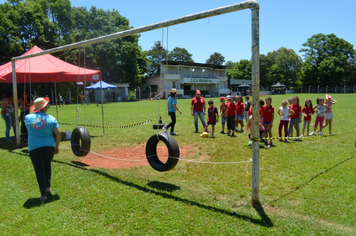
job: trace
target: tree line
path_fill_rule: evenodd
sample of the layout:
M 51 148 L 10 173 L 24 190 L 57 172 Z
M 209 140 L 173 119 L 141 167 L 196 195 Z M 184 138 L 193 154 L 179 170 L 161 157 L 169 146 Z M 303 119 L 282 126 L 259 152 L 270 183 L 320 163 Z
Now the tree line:
M 132 28 L 128 19 L 121 15 L 117 10 L 107 11 L 92 6 L 88 11 L 86 7 L 72 7 L 69 0 L 9 0 L 3 4 L 0 4 L 0 65 L 10 61 L 12 57 L 20 55 L 36 45 L 44 50 L 125 30 Z M 260 54 L 260 86 L 268 86 L 280 82 L 290 87 L 326 85 L 330 86 L 339 85 L 354 85 L 356 72 L 355 58 L 356 54 L 353 45 L 333 34 L 316 34 L 309 38 L 302 46 L 303 59 L 293 50 L 282 47 L 266 55 Z M 142 85 L 146 77 L 160 75 L 160 64 L 163 60 L 187 62 L 193 62 L 192 55 L 185 48 L 175 47 L 172 51 L 168 51 L 162 46 L 160 41 L 156 41 L 149 51 L 145 51 L 138 45 L 140 34 L 130 36 L 59 53 L 56 56 L 70 63 L 88 68 L 101 70 L 103 79 L 108 82 L 122 82 L 129 83 L 133 87 Z M 251 80 L 252 61 L 246 58 L 236 62 L 230 61 L 225 62 L 225 56 L 215 51 L 206 61 L 207 64 L 222 65 L 227 66 L 227 76 L 231 79 Z

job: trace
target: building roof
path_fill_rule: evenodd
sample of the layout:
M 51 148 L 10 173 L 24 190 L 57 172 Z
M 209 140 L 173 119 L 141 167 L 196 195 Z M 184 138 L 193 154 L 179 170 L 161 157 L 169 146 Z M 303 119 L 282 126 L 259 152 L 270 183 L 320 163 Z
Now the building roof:
M 216 65 L 210 64 L 198 63 L 186 62 L 172 61 L 168 61 L 168 65 L 186 66 L 191 67 L 201 67 L 217 69 L 226 69 L 226 66 Z M 166 61 L 162 61 L 162 65 L 166 65 L 167 63 Z

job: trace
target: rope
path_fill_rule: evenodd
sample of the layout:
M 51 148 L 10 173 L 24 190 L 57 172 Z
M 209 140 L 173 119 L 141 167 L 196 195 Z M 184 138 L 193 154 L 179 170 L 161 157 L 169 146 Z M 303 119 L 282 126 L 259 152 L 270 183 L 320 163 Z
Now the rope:
M 80 49 L 79 47 L 78 54 L 78 73 L 77 88 L 77 102 L 76 106 L 77 104 L 76 113 L 77 113 L 76 126 L 78 126 L 77 123 L 78 123 L 79 115 L 79 109 L 78 105 L 79 99 L 78 100 L 79 94 L 79 89 L 80 73 Z
M 313 135 L 306 136 L 294 137 L 274 137 L 258 138 L 251 138 L 252 141 L 271 140 L 278 139 L 283 139 L 292 140 L 296 139 L 296 140 L 300 139 L 315 138 L 321 137 L 334 136 L 341 133 L 342 132 L 339 132 L 335 134 Z
M 183 161 L 194 163 L 207 164 L 235 164 L 248 163 L 252 162 L 252 159 L 248 160 L 250 161 L 231 162 L 216 162 L 198 161 L 190 160 L 179 157 L 167 156 L 170 158 L 177 159 Z M 146 157 L 146 159 L 140 159 L 134 160 L 115 158 L 111 157 L 94 152 L 90 150 L 85 150 L 81 149 L 82 151 L 86 151 L 86 152 L 95 154 L 96 155 L 111 159 L 123 161 L 146 161 L 147 159 L 148 158 L 155 157 L 158 155 L 151 155 Z M 81 145 L 75 144 L 71 144 L 71 146 L 79 146 Z M 63 149 L 65 149 L 64 147 Z
M 134 124 L 127 125 L 123 126 L 109 126 L 93 125 L 80 124 L 64 123 L 59 123 L 57 124 L 66 125 L 73 125 L 89 127 L 100 128 L 108 128 L 106 129 L 113 128 L 113 129 L 120 128 L 127 128 L 136 126 L 146 124 L 155 120 L 156 119 L 152 119 L 150 120 Z

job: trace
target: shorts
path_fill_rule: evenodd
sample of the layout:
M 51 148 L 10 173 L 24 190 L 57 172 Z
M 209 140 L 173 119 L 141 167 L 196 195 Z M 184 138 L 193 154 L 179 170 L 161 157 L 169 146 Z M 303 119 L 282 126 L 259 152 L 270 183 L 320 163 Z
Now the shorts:
M 263 121 L 263 125 L 271 125 L 273 123 L 271 122 L 267 122 Z
M 228 116 L 227 119 L 227 129 L 230 130 L 234 130 L 235 128 L 235 122 L 234 120 L 235 116 Z
M 244 111 L 244 119 L 249 119 L 248 111 Z
M 212 125 L 216 125 L 216 122 L 210 122 L 208 119 L 207 124 Z
M 243 114 L 237 114 L 237 119 L 238 121 L 242 121 L 243 119 Z
M 221 124 L 224 125 L 225 125 L 225 122 L 227 118 L 223 116 L 222 118 L 221 116 Z
M 325 119 L 329 120 L 327 119 L 333 119 L 333 113 L 326 113 L 325 118 Z

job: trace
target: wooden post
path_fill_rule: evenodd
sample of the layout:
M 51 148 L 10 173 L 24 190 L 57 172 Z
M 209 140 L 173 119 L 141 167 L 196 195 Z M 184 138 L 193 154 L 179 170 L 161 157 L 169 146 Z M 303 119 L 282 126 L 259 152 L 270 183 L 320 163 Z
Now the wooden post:
M 259 52 L 259 8 L 257 4 L 257 7 L 251 10 L 252 16 L 252 89 L 253 123 L 253 130 L 252 137 L 259 138 L 259 107 L 260 83 Z M 255 205 L 259 204 L 259 141 L 253 141 L 252 146 L 252 204 Z

